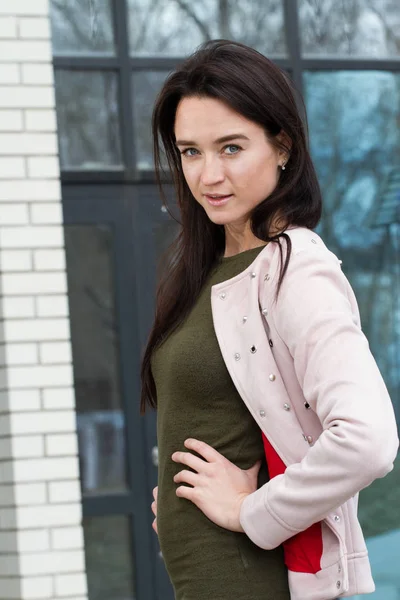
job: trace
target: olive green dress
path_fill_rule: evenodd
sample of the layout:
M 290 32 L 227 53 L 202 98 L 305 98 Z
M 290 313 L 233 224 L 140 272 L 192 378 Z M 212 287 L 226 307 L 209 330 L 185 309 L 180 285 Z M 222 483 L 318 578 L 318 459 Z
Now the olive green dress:
M 152 370 L 156 386 L 158 406 L 157 426 L 159 455 L 158 496 L 158 513 L 157 518 L 159 541 L 166 568 L 174 588 L 176 600 L 290 600 L 282 547 L 269 551 L 264 550 L 255 545 L 244 533 L 231 532 L 214 524 L 190 501 L 176 496 L 177 484 L 172 480 L 175 474 L 186 467 L 171 460 L 173 452 L 186 449 L 183 444 L 185 439 L 192 437 L 206 442 L 240 468 L 249 469 L 259 458 L 264 459 L 259 476 L 259 486 L 269 480 L 265 462 L 261 431 L 236 390 L 223 360 L 213 326 L 211 306 L 211 286 L 224 281 L 240 273 L 252 263 L 263 247 L 259 247 L 220 260 L 210 275 L 188 317 L 164 342 L 153 354 Z

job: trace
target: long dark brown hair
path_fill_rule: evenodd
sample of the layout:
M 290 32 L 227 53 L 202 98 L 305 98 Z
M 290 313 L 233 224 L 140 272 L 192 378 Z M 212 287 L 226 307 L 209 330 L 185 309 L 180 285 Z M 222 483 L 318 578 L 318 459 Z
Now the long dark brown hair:
M 291 251 L 290 237 L 284 231 L 290 224 L 314 229 L 321 217 L 321 193 L 308 149 L 306 117 L 301 118 L 297 107 L 295 91 L 286 73 L 259 52 L 242 44 L 226 40 L 211 40 L 203 44 L 173 72 L 167 78 L 158 96 L 154 107 L 152 121 L 155 168 L 162 199 L 166 203 L 162 182 L 166 173 L 163 151 L 173 180 L 180 216 L 180 232 L 168 252 L 168 264 L 157 288 L 155 318 L 144 353 L 141 368 L 142 389 L 141 396 L 141 412 L 144 413 L 147 404 L 154 408 L 157 404 L 155 385 L 151 370 L 151 358 L 154 351 L 162 342 L 187 316 L 215 262 L 224 253 L 225 243 L 224 226 L 213 223 L 191 193 L 182 170 L 180 153 L 175 144 L 174 126 L 177 107 L 182 98 L 194 96 L 220 99 L 246 118 L 262 126 L 270 143 L 290 155 L 285 170 L 281 172 L 277 186 L 269 196 L 254 208 L 251 215 L 251 228 L 254 235 L 261 240 L 278 244 L 281 255 L 281 266 L 278 290 L 287 269 Z M 277 234 L 271 234 L 273 221 L 278 214 L 286 226 Z M 287 250 L 283 261 L 281 238 L 285 238 Z M 290 140 L 290 144 L 281 143 L 283 139 Z M 285 136 L 277 136 L 284 132 Z M 304 102 L 302 106 L 305 115 Z

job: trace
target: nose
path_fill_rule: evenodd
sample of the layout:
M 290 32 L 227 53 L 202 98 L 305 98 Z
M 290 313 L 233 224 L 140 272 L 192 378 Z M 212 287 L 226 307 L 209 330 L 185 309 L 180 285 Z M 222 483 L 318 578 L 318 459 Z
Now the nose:
M 210 157 L 204 161 L 201 174 L 201 181 L 204 186 L 212 186 L 223 181 L 224 177 L 223 167 L 217 157 Z

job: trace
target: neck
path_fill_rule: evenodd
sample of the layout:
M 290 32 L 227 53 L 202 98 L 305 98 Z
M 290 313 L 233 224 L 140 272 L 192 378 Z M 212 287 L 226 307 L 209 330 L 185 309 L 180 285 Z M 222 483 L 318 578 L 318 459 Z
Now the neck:
M 225 226 L 225 248 L 224 257 L 227 257 L 235 255 L 244 251 L 259 247 L 267 243 L 253 235 L 249 226 L 241 231 L 235 230 L 229 226 Z

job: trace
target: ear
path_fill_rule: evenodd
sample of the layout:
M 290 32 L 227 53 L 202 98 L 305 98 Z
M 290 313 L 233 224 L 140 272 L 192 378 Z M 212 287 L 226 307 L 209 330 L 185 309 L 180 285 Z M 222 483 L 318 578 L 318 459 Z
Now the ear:
M 285 162 L 287 162 L 289 158 L 292 146 L 292 140 L 282 128 L 281 131 L 277 134 L 276 139 L 281 148 L 279 151 L 279 157 L 284 159 Z

